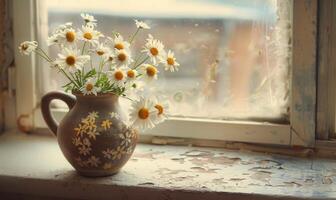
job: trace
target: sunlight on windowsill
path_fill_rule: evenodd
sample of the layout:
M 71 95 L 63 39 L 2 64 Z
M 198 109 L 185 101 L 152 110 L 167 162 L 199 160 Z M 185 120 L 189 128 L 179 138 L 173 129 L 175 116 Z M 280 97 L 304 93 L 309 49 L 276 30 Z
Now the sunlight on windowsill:
M 36 196 L 68 198 L 101 199 L 114 197 L 118 199 L 125 197 L 129 199 L 164 199 L 165 195 L 172 198 L 185 199 L 189 198 L 198 199 L 210 199 L 242 197 L 253 194 L 253 199 L 271 199 L 275 196 L 285 199 L 298 198 L 312 198 L 320 199 L 336 197 L 336 189 L 335 161 L 320 159 L 307 159 L 283 156 L 209 148 L 173 146 L 163 146 L 142 144 L 138 145 L 135 152 L 130 160 L 120 172 L 114 176 L 102 178 L 85 178 L 77 175 L 65 159 L 60 151 L 55 138 L 35 135 L 25 135 L 17 133 L 6 133 L 0 137 L 0 191 L 7 193 L 17 193 Z

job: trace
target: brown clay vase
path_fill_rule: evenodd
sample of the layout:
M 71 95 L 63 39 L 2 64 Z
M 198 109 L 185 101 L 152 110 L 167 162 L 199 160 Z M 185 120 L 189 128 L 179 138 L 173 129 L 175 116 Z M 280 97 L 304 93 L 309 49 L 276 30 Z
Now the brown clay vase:
M 41 108 L 44 119 L 51 130 L 57 137 L 59 145 L 65 157 L 70 163 L 81 175 L 94 177 L 99 176 L 105 176 L 112 175 L 118 172 L 128 160 L 132 154 L 135 148 L 137 140 L 137 132 L 133 129 L 127 126 L 126 121 L 126 116 L 119 105 L 118 96 L 111 94 L 102 94 L 97 96 L 77 94 L 72 95 L 62 92 L 50 92 L 43 96 L 41 103 Z M 61 121 L 58 125 L 52 115 L 49 107 L 50 102 L 55 99 L 62 100 L 67 104 L 70 110 Z

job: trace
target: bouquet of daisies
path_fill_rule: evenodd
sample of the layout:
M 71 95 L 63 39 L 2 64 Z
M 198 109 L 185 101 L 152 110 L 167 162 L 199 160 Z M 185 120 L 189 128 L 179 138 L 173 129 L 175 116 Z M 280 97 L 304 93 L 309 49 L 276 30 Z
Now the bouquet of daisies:
M 169 70 L 173 72 L 178 70 L 179 64 L 176 60 L 172 51 L 165 52 L 163 43 L 149 34 L 141 52 L 133 59 L 132 54 L 131 47 L 138 33 L 142 30 L 151 28 L 144 22 L 135 20 L 136 30 L 127 40 L 119 33 L 113 32 L 110 36 L 106 36 L 97 30 L 97 21 L 93 16 L 86 14 L 81 14 L 84 23 L 80 29 L 76 29 L 70 22 L 61 25 L 57 27 L 47 41 L 48 46 L 54 46 L 60 51 L 55 59 L 50 57 L 46 51 L 39 47 L 37 41 L 26 41 L 20 44 L 19 49 L 22 54 L 28 55 L 33 52 L 48 62 L 52 68 L 56 69 L 65 76 L 68 81 L 64 86 L 65 91 L 71 91 L 74 93 L 80 93 L 84 95 L 96 95 L 110 93 L 130 99 L 127 94 L 128 91 L 136 88 L 138 82 L 142 82 L 148 84 L 152 81 L 158 79 L 158 66 L 163 65 L 165 70 Z M 142 96 L 133 101 L 131 112 L 131 121 L 135 127 L 142 129 L 154 127 L 158 123 L 163 121 L 167 115 L 168 104 L 160 101 L 156 98 L 145 98 Z M 98 60 L 97 64 L 92 60 Z

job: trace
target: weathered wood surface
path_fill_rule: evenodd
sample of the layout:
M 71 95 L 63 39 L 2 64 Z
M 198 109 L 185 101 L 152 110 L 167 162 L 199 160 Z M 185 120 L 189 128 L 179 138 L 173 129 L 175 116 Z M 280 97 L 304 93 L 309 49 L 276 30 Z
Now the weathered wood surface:
M 4 98 L 5 96 L 3 91 L 2 91 L 6 86 L 5 81 L 7 76 L 5 76 L 6 72 L 5 68 L 8 67 L 8 60 L 5 55 L 8 55 L 8 47 L 6 47 L 6 42 L 9 43 L 5 40 L 8 40 L 8 27 L 9 29 L 8 22 L 5 20 L 8 20 L 8 12 L 7 8 L 8 6 L 8 2 L 4 0 L 0 2 L 0 66 L 1 74 L 0 72 L 1 77 L 0 86 L 1 91 L 0 96 L 0 133 L 4 131 L 5 124 L 4 123 L 4 104 L 5 100 Z
M 319 2 L 319 16 L 318 51 L 318 58 L 317 97 L 317 128 L 316 126 L 317 139 L 326 140 L 335 135 L 336 97 L 336 0 L 324 0 Z
M 219 149 L 146 145 L 138 145 L 134 155 L 119 174 L 111 177 L 90 179 L 81 177 L 77 175 L 61 154 L 55 138 L 24 135 L 6 134 L 0 137 L 0 193 L 16 193 L 37 196 L 60 198 L 93 199 L 200 199 L 247 199 L 251 200 L 256 199 L 336 199 L 336 161 L 317 159 L 309 159 L 234 151 Z
M 316 103 L 316 37 L 317 15 L 317 0 L 295 0 L 293 3 L 293 62 L 292 71 L 291 104 L 290 120 L 292 128 L 292 133 L 293 145 L 314 146 L 315 140 L 315 131 L 316 115 L 315 111 Z

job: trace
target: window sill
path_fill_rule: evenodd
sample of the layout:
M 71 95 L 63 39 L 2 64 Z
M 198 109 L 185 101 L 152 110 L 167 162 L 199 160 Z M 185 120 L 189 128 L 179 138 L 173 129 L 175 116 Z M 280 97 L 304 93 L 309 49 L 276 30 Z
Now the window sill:
M 323 199 L 336 198 L 336 161 L 321 159 L 308 159 L 274 155 L 218 149 L 151 145 L 139 144 L 133 156 L 120 173 L 112 177 L 100 178 L 85 178 L 77 175 L 60 152 L 55 138 L 49 137 L 11 133 L 6 133 L 0 137 L 0 189 L 1 197 L 22 197 L 36 199 L 35 197 L 56 199 L 60 198 L 91 199 L 190 199 L 196 200 L 201 199 L 275 199 Z

